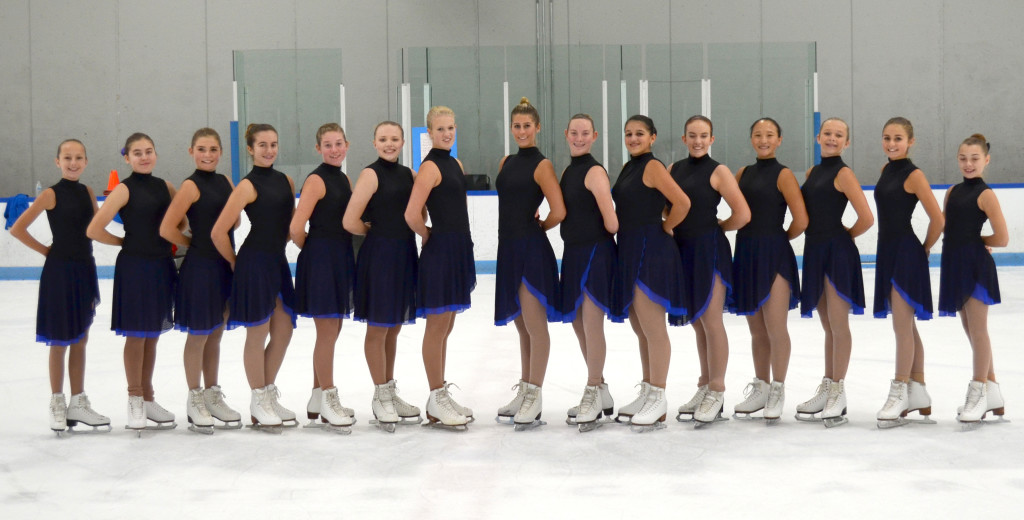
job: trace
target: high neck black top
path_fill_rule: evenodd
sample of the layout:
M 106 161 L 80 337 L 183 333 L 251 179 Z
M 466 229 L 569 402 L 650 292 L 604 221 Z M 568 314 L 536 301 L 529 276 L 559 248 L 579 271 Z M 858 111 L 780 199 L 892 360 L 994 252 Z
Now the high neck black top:
M 874 191 L 878 218 L 879 239 L 891 239 L 915 233 L 911 224 L 911 218 L 919 199 L 916 195 L 905 191 L 904 185 L 908 177 L 917 167 L 907 158 L 888 162 L 883 169 Z
M 834 184 L 839 171 L 846 166 L 842 160 L 841 156 L 824 157 L 819 165 L 814 166 L 808 175 L 801 189 L 809 217 L 809 222 L 805 233 L 808 241 L 817 241 L 829 239 L 847 232 L 842 222 L 842 217 L 849 201 L 845 194 L 836 189 Z
M 666 200 L 659 190 L 644 185 L 643 176 L 647 163 L 653 160 L 658 161 L 651 152 L 632 157 L 624 166 L 612 190 L 612 194 L 621 231 L 655 224 L 660 225 L 662 221 L 662 212 L 666 205 Z
M 47 211 L 47 219 L 52 233 L 53 239 L 48 256 L 55 259 L 68 260 L 89 260 L 92 256 L 92 242 L 86 235 L 86 230 L 94 214 L 93 203 L 86 186 L 76 181 L 62 179 L 51 187 L 55 194 L 55 207 Z
M 413 233 L 405 220 L 404 215 L 411 193 L 414 182 L 411 168 L 379 158 L 368 167 L 376 173 L 377 179 L 377 189 L 370 199 L 364 212 L 363 218 L 372 224 L 367 236 L 377 236 L 391 238 L 405 239 L 412 238 Z
M 593 166 L 602 166 L 590 153 L 571 158 L 570 164 L 565 170 L 560 181 L 560 185 L 567 212 L 564 220 L 560 225 L 560 234 L 565 244 L 591 244 L 608 238 L 612 236 L 605 228 L 603 218 L 594 195 L 585 185 L 585 180 L 588 173 Z
M 321 177 L 325 188 L 325 194 L 316 204 L 309 219 L 309 238 L 329 238 L 339 240 L 351 240 L 351 234 L 343 228 L 342 219 L 352 194 L 351 186 L 346 175 L 342 172 L 340 167 L 323 163 L 308 175 Z
M 197 170 L 186 180 L 193 181 L 199 192 L 199 199 L 190 206 L 186 213 L 192 234 L 191 243 L 189 250 L 210 258 L 221 258 L 211 239 L 211 230 L 224 207 L 232 191 L 230 183 L 225 176 L 212 172 Z M 234 244 L 233 228 L 227 232 L 233 248 Z
M 159 235 L 159 228 L 165 213 L 170 204 L 171 196 L 165 181 L 150 174 L 133 173 L 121 183 L 129 189 L 129 199 L 127 204 L 118 211 L 124 226 L 124 237 L 122 245 L 122 251 L 133 256 L 151 259 L 171 257 L 171 244 Z
M 674 230 L 674 237 L 679 238 L 699 236 L 714 230 L 719 227 L 717 212 L 721 197 L 720 193 L 711 186 L 711 176 L 719 163 L 706 154 L 700 157 L 691 156 L 672 165 L 670 175 L 690 199 L 691 207 L 686 217 Z
M 519 148 L 517 154 L 508 156 L 498 174 L 495 184 L 498 195 L 498 228 L 499 238 L 510 239 L 543 234 L 544 232 L 535 219 L 536 211 L 545 197 L 534 177 L 537 167 L 545 158 L 537 147 Z
M 946 203 L 943 245 L 958 246 L 973 244 L 984 244 L 981 235 L 982 227 L 988 216 L 978 207 L 978 199 L 982 193 L 989 188 L 981 177 L 965 178 L 963 182 L 952 187 Z
M 738 236 L 762 236 L 780 234 L 786 234 L 783 227 L 787 206 L 786 200 L 778 187 L 778 178 L 785 166 L 781 165 L 775 157 L 767 159 L 757 159 L 756 163 L 745 168 L 738 184 L 741 191 L 751 211 L 751 219 L 744 227 L 739 230 Z
M 283 254 L 288 238 L 289 225 L 295 206 L 295 201 L 291 186 L 285 174 L 270 167 L 254 166 L 244 180 L 248 180 L 256 190 L 257 198 L 245 207 L 245 212 L 250 221 L 251 227 L 242 247 L 250 247 L 267 252 Z
M 423 162 L 432 161 L 438 168 L 441 175 L 441 182 L 431 190 L 426 202 L 426 206 L 431 220 L 433 232 L 457 232 L 469 234 L 470 230 L 469 224 L 465 176 L 456 159 L 451 156 L 450 151 L 438 148 L 431 148 Z

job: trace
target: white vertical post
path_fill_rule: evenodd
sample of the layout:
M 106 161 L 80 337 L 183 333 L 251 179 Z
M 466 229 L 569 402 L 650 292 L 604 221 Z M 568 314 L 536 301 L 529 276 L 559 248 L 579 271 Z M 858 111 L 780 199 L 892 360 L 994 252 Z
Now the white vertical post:
M 602 127 L 601 131 L 602 135 L 602 153 L 603 151 L 602 163 L 607 169 L 608 165 L 608 85 L 607 80 L 602 80 Z
M 507 81 L 503 81 L 503 101 L 504 141 L 504 156 L 510 155 L 510 119 L 509 94 L 509 85 Z
M 813 109 L 812 111 L 816 113 L 819 112 L 818 103 L 818 73 L 814 71 L 813 76 Z
M 403 164 L 407 166 L 411 167 L 411 149 L 412 145 L 411 138 L 411 86 L 408 82 L 401 84 L 401 113 L 405 144 L 402 153 Z
M 711 118 L 711 96 L 710 79 L 701 79 L 701 114 L 707 118 Z
M 639 113 L 649 117 L 649 93 L 648 89 L 649 85 L 649 80 L 639 80 L 639 105 L 640 103 Z
M 345 87 L 343 84 L 339 84 L 339 124 L 344 130 L 346 127 L 346 106 Z M 342 171 L 347 170 L 347 158 L 342 161 Z
M 238 121 L 238 92 L 237 81 L 233 81 L 232 90 L 233 114 L 233 121 Z
M 627 112 L 627 82 L 622 79 L 620 87 L 620 96 L 621 120 L 624 124 L 628 117 Z M 622 161 L 624 165 L 628 161 L 628 151 L 625 145 L 624 139 L 620 139 Z
M 425 123 L 426 117 L 432 105 L 431 94 L 431 86 L 429 83 L 425 83 L 423 87 L 423 119 Z

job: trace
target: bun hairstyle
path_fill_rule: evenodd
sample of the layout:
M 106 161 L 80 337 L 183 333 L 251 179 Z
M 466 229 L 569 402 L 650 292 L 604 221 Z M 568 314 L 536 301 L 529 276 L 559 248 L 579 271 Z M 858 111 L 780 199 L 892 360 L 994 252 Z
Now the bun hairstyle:
M 194 146 L 199 139 L 205 137 L 210 137 L 214 138 L 217 142 L 218 146 L 222 146 L 221 140 L 219 134 L 213 129 L 208 127 L 204 127 L 199 129 L 195 131 L 192 137 L 190 146 Z
M 883 126 L 883 132 L 886 127 L 892 125 L 896 125 L 900 126 L 904 129 L 907 134 L 908 139 L 914 139 L 914 130 L 911 121 L 904 117 L 897 116 L 889 119 Z
M 624 125 L 624 127 L 631 122 L 639 122 L 644 125 L 652 136 L 657 136 L 657 130 L 652 119 L 650 117 L 638 114 L 633 116 L 629 117 Z
M 337 132 L 342 133 L 343 139 L 346 143 L 348 142 L 346 133 L 339 124 L 335 123 L 326 123 L 318 128 L 316 135 L 316 143 L 319 148 L 323 135 L 329 132 Z
M 511 112 L 511 116 L 522 115 L 526 115 L 530 116 L 534 123 L 538 125 L 540 124 L 538 111 L 530 102 L 527 97 L 522 97 L 518 105 L 513 108 Z
M 455 114 L 453 110 L 446 106 L 437 105 L 437 106 L 431 107 L 426 116 L 426 122 L 428 129 L 431 129 L 433 121 L 438 117 L 443 116 L 449 116 L 455 119 Z
M 255 143 L 255 138 L 256 134 L 266 131 L 277 133 L 276 129 L 272 125 L 263 123 L 252 123 L 247 126 L 244 136 L 248 147 L 252 148 Z
M 989 155 L 991 145 L 986 139 L 984 135 L 979 133 L 975 133 L 970 136 L 963 141 L 960 146 L 965 146 L 976 145 L 981 147 L 984 152 L 986 156 Z
M 126 157 L 130 151 L 132 145 L 139 141 L 145 140 L 150 142 L 156 149 L 153 141 L 149 136 L 141 132 L 137 132 L 132 134 L 127 138 L 123 148 L 121 150 L 121 155 Z
M 57 153 L 57 158 L 61 157 L 60 156 L 61 150 L 64 145 L 70 143 L 76 143 L 80 145 L 83 149 L 83 153 L 87 156 L 85 145 L 79 140 L 74 138 L 64 139 L 58 146 Z
M 694 122 L 701 121 L 707 123 L 709 127 L 711 136 L 714 136 L 713 129 L 713 124 L 711 120 L 705 116 L 699 114 L 690 117 L 684 124 L 684 133 L 685 133 L 689 125 Z
M 596 131 L 595 124 L 593 118 L 589 114 L 583 113 L 577 113 L 570 118 L 569 123 L 570 125 L 573 120 L 585 120 L 589 122 L 591 127 L 592 131 Z M 568 130 L 568 124 L 567 127 Z
M 402 134 L 404 140 L 404 130 L 402 126 L 398 123 L 390 120 L 386 120 L 379 123 L 374 127 L 373 136 L 376 137 L 378 131 L 381 127 L 388 126 L 392 126 L 397 127 Z
M 750 133 L 752 137 L 754 129 L 758 123 L 765 122 L 771 123 L 775 128 L 777 132 L 778 137 L 782 138 L 782 132 L 781 127 L 777 121 L 770 117 L 763 117 L 756 120 L 752 124 L 750 128 Z

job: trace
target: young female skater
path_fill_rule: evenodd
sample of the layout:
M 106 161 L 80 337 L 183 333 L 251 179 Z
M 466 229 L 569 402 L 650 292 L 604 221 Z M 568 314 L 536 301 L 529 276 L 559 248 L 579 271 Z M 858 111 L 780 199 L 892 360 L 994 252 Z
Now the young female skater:
M 903 418 L 908 412 L 917 411 L 929 422 L 931 402 L 924 383 L 924 350 L 914 319 L 929 320 L 932 316 L 932 299 L 928 263 L 929 252 L 941 234 L 944 223 L 942 213 L 924 173 L 907 158 L 909 148 L 915 143 L 911 121 L 896 116 L 884 124 L 882 140 L 883 150 L 889 159 L 874 190 L 879 226 L 878 232 L 875 287 L 873 313 L 875 318 L 884 318 L 892 311 L 896 342 L 896 369 L 885 404 L 876 416 L 879 429 L 907 424 Z M 920 200 L 929 218 L 929 224 L 923 245 L 914 232 L 910 219 Z
M 677 324 L 692 324 L 695 333 L 701 372 L 694 398 L 679 408 L 679 417 L 690 416 L 699 423 L 709 423 L 719 419 L 724 405 L 725 375 L 728 359 L 728 341 L 722 317 L 723 310 L 732 304 L 732 257 L 729 243 L 723 232 L 739 229 L 750 220 L 750 210 L 732 174 L 727 167 L 712 159 L 709 154 L 714 138 L 712 121 L 704 116 L 694 115 L 686 121 L 682 140 L 688 149 L 689 157 L 672 165 L 670 175 L 690 199 L 691 205 L 687 218 L 674 229 L 673 236 L 680 253 L 684 275 L 686 316 L 670 316 L 670 322 Z M 723 197 L 731 209 L 731 216 L 722 222 L 717 218 L 718 206 Z
M 253 167 L 234 189 L 211 231 L 212 240 L 220 254 L 232 265 L 234 273 L 229 304 L 228 329 L 246 326 L 244 362 L 247 379 L 252 390 L 250 412 L 253 426 L 296 425 L 295 413 L 278 403 L 279 392 L 274 382 L 281 366 L 295 326 L 294 305 L 295 297 L 293 284 L 285 253 L 289 223 L 294 210 L 294 184 L 291 178 L 272 168 L 278 153 L 278 133 L 270 124 L 250 124 L 245 131 L 247 150 L 253 159 Z M 251 225 L 250 230 L 236 257 L 229 234 L 244 208 Z
M 356 261 L 355 298 L 354 318 L 367 324 L 363 350 L 375 389 L 371 405 L 375 418 L 385 431 L 393 432 L 396 423 L 404 422 L 416 424 L 422 421 L 419 408 L 399 398 L 394 373 L 398 336 L 403 325 L 415 322 L 416 301 L 415 297 L 417 261 L 414 235 L 403 217 L 414 183 L 412 170 L 397 163 L 404 144 L 403 128 L 393 121 L 383 121 L 374 128 L 373 144 L 379 159 L 361 171 L 343 219 L 344 227 L 351 233 L 366 236 Z
M 874 219 L 862 190 L 852 170 L 842 161 L 841 153 L 849 144 L 849 127 L 840 118 L 830 118 L 822 123 L 817 139 L 821 147 L 821 163 L 809 169 L 801 189 L 809 216 L 803 260 L 803 275 L 801 295 L 801 315 L 809 318 L 816 307 L 825 333 L 825 374 L 814 396 L 797 407 L 797 419 L 810 420 L 819 412 L 827 427 L 837 426 L 846 422 L 846 399 L 844 383 L 852 348 L 852 340 L 849 328 L 849 313 L 864 314 L 864 292 L 859 252 L 853 240 L 872 226 Z M 856 223 L 848 229 L 843 225 L 842 216 L 849 201 L 857 215 Z
M 791 170 L 778 162 L 775 155 L 782 141 L 782 131 L 777 122 L 770 118 L 760 118 L 751 127 L 751 143 L 757 155 L 756 163 L 739 170 L 736 175 L 739 187 L 751 210 L 751 221 L 737 232 L 733 266 L 734 304 L 730 311 L 746 317 L 750 332 L 755 378 L 747 387 L 745 400 L 734 408 L 734 416 L 742 417 L 763 409 L 763 416 L 771 425 L 781 417 L 785 398 L 784 384 L 790 359 L 791 345 L 787 324 L 787 311 L 798 307 L 799 281 L 796 260 L 790 241 L 800 235 L 807 226 L 808 216 L 796 177 Z M 793 217 L 788 229 L 783 227 L 787 207 Z
M 542 386 L 549 356 L 550 344 L 547 321 L 560 321 L 557 262 L 545 232 L 560 223 L 565 218 L 565 207 L 552 162 L 545 158 L 536 146 L 537 134 L 540 130 L 539 113 L 525 96 L 511 112 L 511 130 L 519 149 L 517 154 L 501 158 L 496 184 L 499 204 L 499 236 L 497 258 L 494 323 L 500 326 L 514 320 L 519 337 L 521 360 L 521 380 L 514 386 L 519 390 L 511 402 L 498 410 L 498 420 L 512 418 L 518 430 L 538 425 L 542 409 Z M 536 217 L 539 205 L 546 198 L 550 209 L 546 219 L 540 220 Z
M 341 169 L 349 144 L 342 128 L 336 122 L 321 125 L 316 134 L 316 149 L 324 161 L 307 176 L 289 227 L 291 240 L 302 250 L 297 260 L 295 284 L 295 312 L 299 315 L 313 318 L 316 330 L 316 337 L 313 355 L 313 402 L 319 397 L 319 414 L 322 421 L 334 427 L 349 427 L 355 422 L 352 412 L 340 404 L 337 388 L 334 384 L 333 371 L 335 345 L 341 330 L 343 319 L 350 316 L 352 307 L 354 270 L 354 259 L 351 234 L 342 227 L 342 219 L 352 193 L 350 180 Z M 308 235 L 306 231 L 307 221 L 309 225 Z
M 1004 402 L 995 375 L 991 344 L 987 326 L 988 306 L 1001 302 L 996 267 L 988 247 L 1006 247 L 1009 238 L 1007 226 L 996 195 L 983 180 L 983 172 L 990 161 L 989 144 L 982 134 L 974 134 L 962 142 L 958 150 L 958 164 L 965 181 L 947 190 L 944 205 L 945 223 L 941 264 L 939 303 L 940 316 L 955 316 L 959 311 L 962 324 L 973 350 L 973 376 L 968 388 L 965 403 L 958 411 L 958 420 L 970 427 L 978 423 L 990 412 L 1001 418 L 1004 413 Z M 993 234 L 981 236 L 981 229 L 986 219 L 990 222 Z
M 110 419 L 92 410 L 84 388 L 84 377 L 88 332 L 95 315 L 95 307 L 99 300 L 97 276 L 91 241 L 86 237 L 86 227 L 98 208 L 91 188 L 78 182 L 88 162 L 84 145 L 76 139 L 67 139 L 59 144 L 55 161 L 62 174 L 61 180 L 41 193 L 10 229 L 11 235 L 46 258 L 40 278 L 37 309 L 36 340 L 49 346 L 49 375 L 52 394 L 50 402 L 50 427 L 58 433 L 81 422 L 96 429 L 101 427 L 110 432 Z M 45 209 L 53 238 L 50 246 L 43 245 L 28 232 L 28 228 Z M 70 407 L 66 402 L 63 391 L 66 354 L 69 349 L 70 357 L 67 365 L 71 391 Z
M 673 180 L 661 161 L 654 158 L 651 148 L 658 135 L 652 119 L 636 114 L 627 120 L 624 129 L 624 141 L 631 158 L 624 166 L 612 190 L 620 227 L 618 234 L 618 257 L 613 293 L 615 313 L 612 320 L 621 322 L 627 313 L 632 328 L 638 339 L 643 376 L 638 397 L 631 403 L 620 408 L 616 420 L 622 422 L 627 418 L 635 431 L 641 432 L 663 427 L 667 408 L 665 393 L 671 350 L 666 324 L 666 312 L 675 315 L 685 315 L 683 277 L 679 253 L 672 239 L 673 229 L 685 218 L 691 201 Z M 667 217 L 662 219 L 667 200 L 672 205 Z
M 201 128 L 194 133 L 189 151 L 195 162 L 195 172 L 184 181 L 171 203 L 160 226 L 160 235 L 170 242 L 189 248 L 179 271 L 179 278 L 175 293 L 175 328 L 187 332 L 184 350 L 184 369 L 189 391 L 186 407 L 190 428 L 201 433 L 213 433 L 214 418 L 233 428 L 241 428 L 241 416 L 224 402 L 218 379 L 221 340 L 223 333 L 232 276 L 231 266 L 218 252 L 211 239 L 211 230 L 234 186 L 226 176 L 215 173 L 223 150 L 219 134 L 211 128 Z M 177 225 L 187 216 L 191 236 L 184 235 Z M 205 386 L 200 386 L 201 376 Z
M 473 417 L 472 410 L 457 404 L 451 396 L 444 376 L 447 340 L 454 326 L 455 314 L 471 307 L 470 295 L 476 284 L 474 257 L 469 225 L 465 178 L 461 163 L 449 153 L 454 143 L 456 129 L 454 112 L 448 107 L 436 106 L 429 109 L 426 120 L 432 146 L 416 177 L 404 217 L 410 228 L 422 238 L 422 249 L 418 265 L 417 316 L 426 318 L 422 353 L 431 393 L 425 409 L 430 425 L 462 430 Z M 429 214 L 433 226 L 427 228 L 425 211 Z
M 154 142 L 144 133 L 134 133 L 126 140 L 122 153 L 126 162 L 132 169 L 132 174 L 115 188 L 93 218 L 87 229 L 87 235 L 98 242 L 121 247 L 115 266 L 111 330 L 125 337 L 124 360 L 128 389 L 128 428 L 138 430 L 147 428 L 147 419 L 156 423 L 158 428 L 174 428 L 174 415 L 155 402 L 152 382 L 159 336 L 172 327 L 173 290 L 177 279 L 170 243 L 159 235 L 160 224 L 175 192 L 173 184 L 152 175 L 157 159 Z M 118 212 L 124 225 L 124 238 L 114 236 L 105 229 Z
M 615 405 L 603 377 L 606 352 L 603 320 L 612 310 L 612 281 L 617 256 L 614 235 L 618 230 L 618 221 L 612 201 L 609 178 L 605 168 L 589 153 L 597 137 L 592 118 L 586 114 L 575 114 L 570 120 L 564 135 L 572 158 L 570 165 L 563 172 L 560 183 L 567 213 L 560 230 L 564 245 L 561 273 L 561 290 L 563 321 L 572 324 L 588 368 L 587 383 L 580 404 L 568 410 L 569 424 L 579 424 L 581 432 L 592 429 L 601 415 L 611 416 Z

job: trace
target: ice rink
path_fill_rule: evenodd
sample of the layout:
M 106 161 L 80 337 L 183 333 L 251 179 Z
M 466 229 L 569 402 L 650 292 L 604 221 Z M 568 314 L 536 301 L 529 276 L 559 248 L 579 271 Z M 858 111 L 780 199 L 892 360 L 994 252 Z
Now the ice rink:
M 850 423 L 835 429 L 793 420 L 794 406 L 811 396 L 822 376 L 822 332 L 818 320 L 790 316 L 793 352 L 787 383 L 786 411 L 779 426 L 734 419 L 697 431 L 670 418 L 666 430 L 640 435 L 614 423 L 584 435 L 564 423 L 566 408 L 579 403 L 587 373 L 570 325 L 551 325 L 552 349 L 544 396 L 546 427 L 518 433 L 493 421 L 495 409 L 509 400 L 520 370 L 516 329 L 492 326 L 494 276 L 480 276 L 472 309 L 459 316 L 449 345 L 447 375 L 458 401 L 473 408 L 477 419 L 464 434 L 407 425 L 388 435 L 369 424 L 373 387 L 363 358 L 363 324 L 346 321 L 337 347 L 336 380 L 345 405 L 356 408 L 358 423 L 348 437 L 298 427 L 275 436 L 246 429 L 205 436 L 187 431 L 181 333 L 170 331 L 160 341 L 155 382 L 157 400 L 179 417 L 177 430 L 136 435 L 124 430 L 126 399 L 121 340 L 109 332 L 111 280 L 101 280 L 102 301 L 90 340 L 86 388 L 95 409 L 112 418 L 114 432 L 57 438 L 48 428 L 47 347 L 34 343 L 36 282 L 0 281 L 0 346 L 8 361 L 0 365 L 0 388 L 5 416 L 0 432 L 0 518 L 95 517 L 178 518 L 184 513 L 213 519 L 270 515 L 292 518 L 753 518 L 913 518 L 1016 517 L 1024 490 L 1024 418 L 1015 413 L 1023 402 L 1024 354 L 1018 350 L 1024 313 L 1024 267 L 1000 268 L 1003 304 L 992 307 L 989 319 L 996 367 L 1011 422 L 962 433 L 954 417 L 971 376 L 971 353 L 958 319 L 940 318 L 918 324 L 926 349 L 927 382 L 937 426 L 913 425 L 880 432 L 873 417 L 884 402 L 894 367 L 894 341 L 890 321 L 853 316 L 854 354 L 846 384 Z M 606 379 L 619 406 L 633 400 L 641 374 L 635 338 L 627 324 L 608 324 Z M 302 415 L 311 385 L 313 323 L 302 319 L 277 382 L 284 404 Z M 668 391 L 670 412 L 690 398 L 699 374 L 692 330 L 670 328 L 673 350 Z M 429 392 L 419 353 L 423 323 L 403 328 L 396 373 L 402 397 L 422 407 Z M 725 408 L 730 414 L 753 374 L 746 320 L 726 316 L 731 350 Z M 224 335 L 220 381 L 229 403 L 248 418 L 249 391 L 241 364 L 242 329 Z M 874 270 L 864 269 L 870 307 Z M 937 297 L 938 270 L 932 269 L 933 286 Z

